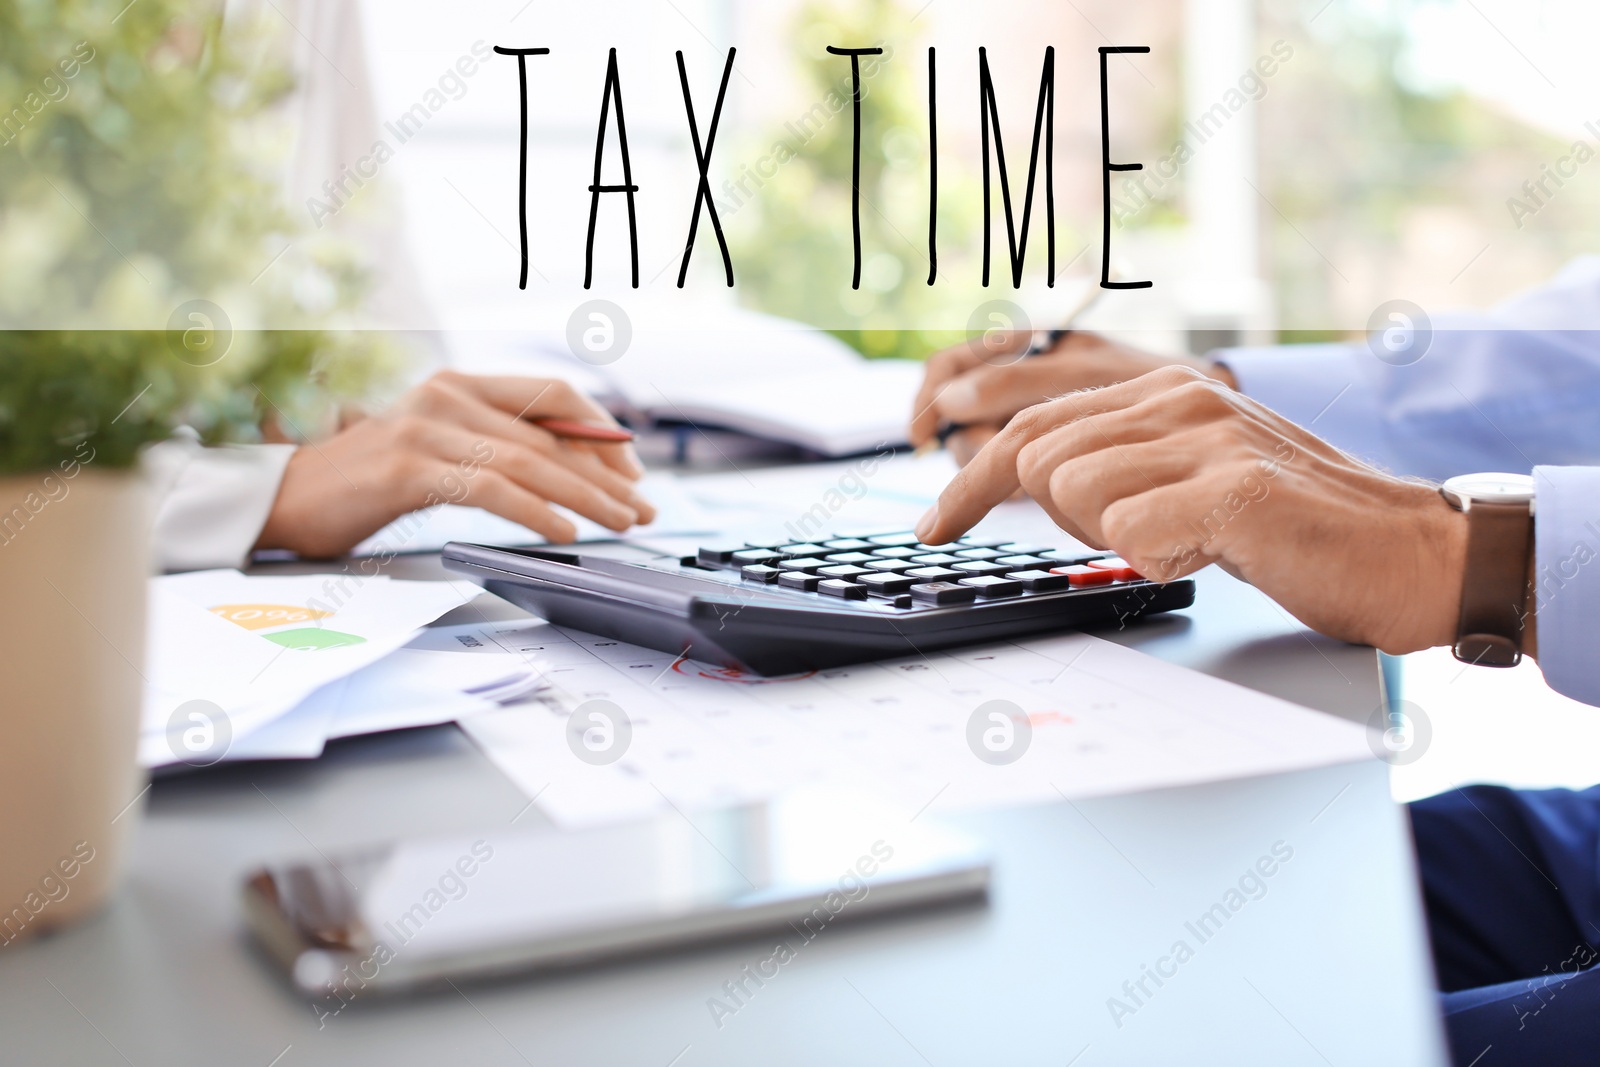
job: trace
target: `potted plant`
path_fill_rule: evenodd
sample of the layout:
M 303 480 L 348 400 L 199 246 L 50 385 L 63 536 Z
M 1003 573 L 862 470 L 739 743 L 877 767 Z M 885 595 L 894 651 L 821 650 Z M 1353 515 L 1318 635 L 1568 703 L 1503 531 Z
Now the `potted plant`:
M 278 54 L 263 24 L 222 23 L 221 7 L 170 0 L 60 0 L 52 5 L 0 0 L 0 554 L 0 946 L 81 915 L 106 899 L 144 786 L 134 757 L 140 717 L 151 498 L 138 467 L 142 448 L 188 426 L 207 441 L 250 440 L 272 412 L 296 424 L 316 405 L 358 393 L 381 365 L 374 341 L 339 327 L 361 284 L 347 254 L 293 231 L 277 190 L 274 103 L 293 86 L 281 67 L 249 57 Z

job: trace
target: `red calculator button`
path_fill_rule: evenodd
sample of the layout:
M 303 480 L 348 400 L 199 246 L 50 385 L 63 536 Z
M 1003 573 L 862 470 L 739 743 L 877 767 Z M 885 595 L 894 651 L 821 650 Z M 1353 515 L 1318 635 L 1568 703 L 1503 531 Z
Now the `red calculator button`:
M 1072 566 L 1052 569 L 1051 573 L 1067 576 L 1071 585 L 1075 587 L 1091 586 L 1109 584 L 1115 580 L 1114 571 L 1086 566 Z
M 1117 557 L 1108 557 L 1108 558 L 1088 561 L 1086 565 L 1090 568 L 1108 570 L 1112 572 L 1114 580 L 1123 581 L 1131 581 L 1142 580 L 1142 576 L 1123 560 Z

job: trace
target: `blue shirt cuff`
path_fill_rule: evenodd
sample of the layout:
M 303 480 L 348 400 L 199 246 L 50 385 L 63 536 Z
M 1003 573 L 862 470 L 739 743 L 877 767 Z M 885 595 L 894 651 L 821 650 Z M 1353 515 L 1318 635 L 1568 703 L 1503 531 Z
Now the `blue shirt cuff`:
M 1534 468 L 1536 487 L 1535 548 L 1538 661 L 1548 684 L 1556 691 L 1587 704 L 1600 706 L 1600 467 L 1545 467 Z
M 1241 392 L 1347 452 L 1377 466 L 1390 470 L 1401 469 L 1386 436 L 1380 412 L 1379 380 L 1370 367 L 1376 360 L 1363 348 L 1342 344 L 1302 344 L 1298 345 L 1230 348 L 1212 352 L 1211 357 L 1232 371 Z

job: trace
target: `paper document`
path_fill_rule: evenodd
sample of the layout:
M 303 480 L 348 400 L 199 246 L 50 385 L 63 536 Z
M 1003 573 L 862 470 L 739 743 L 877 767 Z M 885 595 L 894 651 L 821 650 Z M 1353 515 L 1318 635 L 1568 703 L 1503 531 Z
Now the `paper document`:
M 1362 728 L 1085 635 L 1066 634 L 769 679 L 740 674 L 540 622 L 479 627 L 479 642 L 518 653 L 552 683 L 539 702 L 475 715 L 460 724 L 502 770 L 559 825 L 579 826 L 640 817 L 663 810 L 718 806 L 767 798 L 791 788 L 824 781 L 871 789 L 912 813 L 1078 798 L 1275 772 L 1373 757 Z
M 803 363 L 790 375 L 765 374 L 753 379 L 746 374 L 661 384 L 648 408 L 656 417 L 727 428 L 754 436 L 789 442 L 826 456 L 846 456 L 905 444 L 908 418 L 925 366 L 913 360 L 856 360 L 844 375 L 819 373 Z
M 226 758 L 235 744 L 245 753 L 250 736 L 287 714 L 323 687 L 381 659 L 410 640 L 422 626 L 480 594 L 480 588 L 469 582 L 414 582 L 342 574 L 250 578 L 229 569 L 167 576 L 151 579 L 145 696 L 139 758 L 148 767 L 184 762 L 202 765 Z M 298 733 L 295 741 L 303 748 L 311 743 Z
M 795 465 L 744 472 L 739 470 L 681 478 L 682 488 L 729 536 L 786 535 L 802 541 L 864 531 L 911 530 L 959 470 L 947 451 L 941 451 L 921 457 L 905 453 L 888 456 L 870 455 L 836 462 Z M 971 531 L 975 536 L 1002 536 L 1018 542 L 1036 542 L 1064 550 L 1088 549 L 1052 523 L 1044 511 L 1025 498 L 1002 502 Z
M 521 372 L 574 377 L 618 412 L 727 428 L 763 438 L 796 444 L 824 455 L 839 456 L 905 443 L 909 411 L 924 372 L 923 362 L 910 360 L 868 360 L 832 334 L 797 323 L 737 309 L 699 310 L 677 308 L 635 324 L 628 350 L 613 362 L 593 366 L 574 356 L 564 335 L 530 334 Z M 492 356 L 463 352 L 457 364 L 465 368 L 491 367 L 502 373 L 517 365 L 502 343 Z
M 319 688 L 291 710 L 241 738 L 234 738 L 224 760 L 311 759 L 321 755 L 328 740 L 458 721 L 474 714 L 534 699 L 548 688 L 548 683 L 518 655 L 495 646 L 479 649 L 476 625 L 426 628 L 406 646 L 347 676 Z M 483 655 L 460 655 L 460 651 L 483 651 Z

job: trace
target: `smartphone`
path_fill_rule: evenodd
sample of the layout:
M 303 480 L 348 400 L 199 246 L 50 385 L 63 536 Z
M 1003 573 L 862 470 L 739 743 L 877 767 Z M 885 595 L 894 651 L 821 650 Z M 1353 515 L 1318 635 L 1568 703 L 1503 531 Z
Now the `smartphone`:
M 326 859 L 265 867 L 246 878 L 243 907 L 254 934 L 296 987 L 309 995 L 338 998 L 465 978 L 557 967 L 774 931 L 793 948 L 838 925 L 876 914 L 942 903 L 985 901 L 990 879 L 990 859 L 981 843 L 929 820 L 914 821 L 851 793 L 811 790 L 751 805 L 574 831 L 495 829 L 474 837 L 392 843 Z

